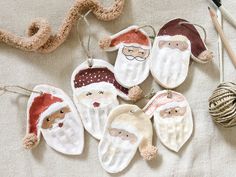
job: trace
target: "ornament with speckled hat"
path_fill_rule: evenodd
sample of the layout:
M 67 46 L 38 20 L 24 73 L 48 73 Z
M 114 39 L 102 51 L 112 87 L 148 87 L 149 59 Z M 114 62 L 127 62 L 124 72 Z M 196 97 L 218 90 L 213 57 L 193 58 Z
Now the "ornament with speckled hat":
M 91 135 L 97 139 L 101 138 L 107 119 L 107 117 L 110 111 L 119 104 L 117 97 L 118 96 L 126 100 L 131 100 L 135 98 L 140 97 L 141 92 L 134 90 L 138 88 L 129 89 L 124 87 L 117 82 L 114 76 L 114 70 L 113 66 L 109 63 L 105 61 L 98 59 L 92 59 L 92 66 L 89 66 L 87 61 L 78 66 L 74 71 L 71 78 L 71 85 L 73 92 L 73 98 L 77 108 L 80 114 L 85 128 Z
M 119 50 L 117 55 L 116 60 L 114 67 L 114 73 L 116 78 L 119 83 L 125 87 L 131 88 L 140 84 L 148 77 L 149 73 L 149 62 L 151 45 L 151 41 L 149 37 L 141 27 L 135 26 L 131 26 L 113 35 L 100 40 L 100 47 L 107 51 L 112 51 Z

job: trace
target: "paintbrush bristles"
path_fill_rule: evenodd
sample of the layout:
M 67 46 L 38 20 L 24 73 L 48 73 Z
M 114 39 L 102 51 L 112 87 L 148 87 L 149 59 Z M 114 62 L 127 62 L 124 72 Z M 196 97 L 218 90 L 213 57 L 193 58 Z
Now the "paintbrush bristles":
M 220 7 L 222 5 L 220 0 L 212 0 L 217 7 Z

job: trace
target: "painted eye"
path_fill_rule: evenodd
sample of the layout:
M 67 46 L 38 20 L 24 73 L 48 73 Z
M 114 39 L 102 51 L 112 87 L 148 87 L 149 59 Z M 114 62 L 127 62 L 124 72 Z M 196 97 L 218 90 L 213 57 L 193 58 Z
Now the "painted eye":
M 129 137 L 128 133 L 126 136 L 127 137 Z
M 104 94 L 104 91 L 100 91 L 97 93 L 101 94 Z
M 133 52 L 133 50 L 132 49 L 128 49 L 128 52 Z
M 121 131 L 118 133 L 121 134 Z
M 143 52 L 138 52 L 141 53 L 143 56 L 144 52 Z
M 172 43 L 168 43 L 169 47 L 171 44 Z
M 180 45 L 178 44 L 177 42 L 176 46 Z
M 175 110 L 176 113 L 179 111 Z
M 48 123 L 50 120 L 50 118 L 45 119 L 47 120 Z
M 93 93 L 89 92 L 85 94 L 87 95 L 85 96 L 88 96 L 93 95 L 91 94 Z
M 169 112 L 168 110 L 168 114 L 171 114 L 170 110 Z
M 64 110 L 60 110 L 60 113 L 63 114 L 64 112 Z

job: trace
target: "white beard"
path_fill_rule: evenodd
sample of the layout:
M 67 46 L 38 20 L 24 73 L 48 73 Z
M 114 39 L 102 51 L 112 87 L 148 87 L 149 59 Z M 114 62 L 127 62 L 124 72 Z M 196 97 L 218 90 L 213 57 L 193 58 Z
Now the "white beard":
M 178 152 L 180 149 L 184 144 L 190 137 L 192 133 L 193 129 L 193 123 L 191 111 L 189 106 L 187 106 L 186 112 L 184 116 L 178 116 L 166 118 L 162 118 L 159 113 L 160 109 L 157 109 L 154 113 L 154 122 L 155 126 L 158 136 L 163 144 L 170 149 L 176 152 Z
M 181 51 L 178 49 L 172 49 L 167 47 L 159 48 L 158 44 L 153 45 L 152 53 L 152 57 L 151 66 L 150 64 L 152 74 L 159 84 L 166 88 L 174 88 L 179 86 L 186 78 L 187 77 L 190 58 L 191 53 L 190 49 L 184 50 L 186 51 Z
M 107 172 L 112 173 L 116 173 L 121 171 L 128 166 L 128 165 L 134 156 L 140 143 L 140 139 L 134 144 L 132 144 L 128 141 L 122 140 L 122 139 L 118 137 L 114 137 L 109 134 L 107 130 L 106 130 L 99 144 L 98 149 L 98 153 L 100 162 L 102 166 Z
M 83 129 L 79 123 L 73 115 L 73 113 L 67 113 L 64 118 L 65 119 L 55 119 L 59 121 L 54 123 L 52 128 L 46 129 L 41 129 L 41 131 L 45 140 L 48 145 L 57 151 L 66 154 L 72 155 L 76 155 L 81 154 L 83 146 L 83 143 L 80 141 L 83 140 L 83 133 L 81 133 L 81 129 Z M 63 123 L 63 126 L 61 127 L 58 126 L 58 123 Z
M 76 105 L 79 112 L 84 126 L 87 131 L 93 136 L 97 139 L 101 139 L 104 129 L 105 125 L 107 121 L 108 115 L 112 109 L 119 105 L 119 103 L 117 99 L 114 99 L 114 100 L 107 102 L 106 102 L 107 104 L 100 102 L 102 106 L 98 108 L 94 108 L 90 106 L 87 106 L 83 104 L 80 103 L 80 101 L 76 100 Z M 93 103 L 91 101 L 90 105 Z
M 122 52 L 123 47 L 120 47 L 118 53 L 115 64 L 114 69 L 114 73 L 117 80 L 122 86 L 127 87 L 129 88 L 140 84 L 141 83 L 148 77 L 149 73 L 149 59 L 147 58 L 146 60 L 142 61 L 138 61 L 129 55 L 127 59 L 126 57 Z M 139 60 L 142 60 L 140 57 Z

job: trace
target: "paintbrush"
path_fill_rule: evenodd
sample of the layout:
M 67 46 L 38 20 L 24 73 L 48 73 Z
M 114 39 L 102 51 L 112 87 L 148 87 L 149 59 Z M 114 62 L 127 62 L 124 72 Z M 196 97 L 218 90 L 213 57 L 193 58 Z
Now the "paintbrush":
M 226 20 L 230 23 L 236 28 L 236 21 L 230 13 L 224 6 L 221 2 L 220 0 L 212 0 L 214 3 L 219 9 Z
M 236 67 L 236 56 L 231 47 L 228 40 L 225 35 L 221 27 L 221 26 L 218 21 L 215 11 L 209 7 L 208 7 L 212 21 L 217 31 L 220 36 L 225 48 L 227 52 L 235 67 Z

